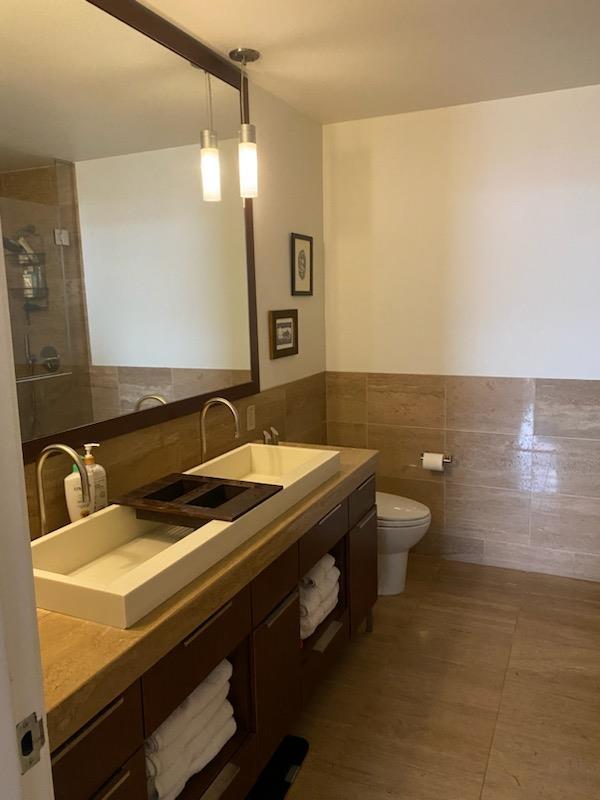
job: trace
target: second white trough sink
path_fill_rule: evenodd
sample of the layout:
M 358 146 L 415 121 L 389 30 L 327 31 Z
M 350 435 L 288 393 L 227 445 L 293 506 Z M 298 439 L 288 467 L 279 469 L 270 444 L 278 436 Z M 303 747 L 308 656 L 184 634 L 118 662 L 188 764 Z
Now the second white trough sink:
M 216 563 L 339 471 L 339 452 L 311 448 L 248 444 L 189 470 L 190 474 L 282 485 L 283 489 L 233 522 L 213 521 L 196 530 L 139 520 L 132 508 L 114 505 L 34 541 L 32 547 L 37 606 L 120 628 L 129 627 Z

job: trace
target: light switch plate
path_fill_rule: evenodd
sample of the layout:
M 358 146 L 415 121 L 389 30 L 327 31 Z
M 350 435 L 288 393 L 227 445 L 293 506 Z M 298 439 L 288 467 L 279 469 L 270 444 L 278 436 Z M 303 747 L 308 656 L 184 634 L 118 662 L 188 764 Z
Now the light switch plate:
M 246 418 L 246 427 L 247 431 L 251 431 L 255 429 L 256 423 L 255 405 L 250 405 L 247 407 Z
M 54 238 L 56 246 L 70 246 L 70 235 L 68 229 L 54 229 Z

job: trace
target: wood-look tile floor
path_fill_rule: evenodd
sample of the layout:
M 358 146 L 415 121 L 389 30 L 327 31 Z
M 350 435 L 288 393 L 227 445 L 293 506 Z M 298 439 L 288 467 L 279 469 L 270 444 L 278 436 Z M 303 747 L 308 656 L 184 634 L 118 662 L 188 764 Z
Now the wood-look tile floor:
M 350 646 L 320 687 L 293 732 L 308 738 L 311 749 L 288 800 L 598 800 L 600 796 L 600 584 L 414 556 L 410 563 L 407 591 L 402 596 L 378 599 L 374 633 L 362 635 Z

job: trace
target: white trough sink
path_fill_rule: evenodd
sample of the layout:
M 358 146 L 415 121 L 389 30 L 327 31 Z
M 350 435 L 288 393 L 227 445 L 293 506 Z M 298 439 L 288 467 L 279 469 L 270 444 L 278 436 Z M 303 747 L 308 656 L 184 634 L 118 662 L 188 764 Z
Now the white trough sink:
M 113 505 L 32 542 L 35 589 L 38 607 L 121 628 L 129 627 L 223 558 L 339 471 L 339 452 L 298 447 L 248 444 L 189 470 L 190 474 L 283 485 L 282 490 L 233 522 L 212 521 L 195 530 L 139 520 L 131 507 Z

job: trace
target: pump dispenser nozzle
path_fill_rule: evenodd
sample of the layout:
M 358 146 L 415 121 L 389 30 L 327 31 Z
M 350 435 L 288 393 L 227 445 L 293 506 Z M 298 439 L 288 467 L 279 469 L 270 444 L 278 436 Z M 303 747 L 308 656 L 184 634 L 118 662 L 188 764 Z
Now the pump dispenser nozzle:
M 101 445 L 98 443 L 89 443 L 84 445 L 85 452 L 84 461 L 85 464 L 96 464 L 95 458 L 92 451 L 92 448 L 98 447 Z

